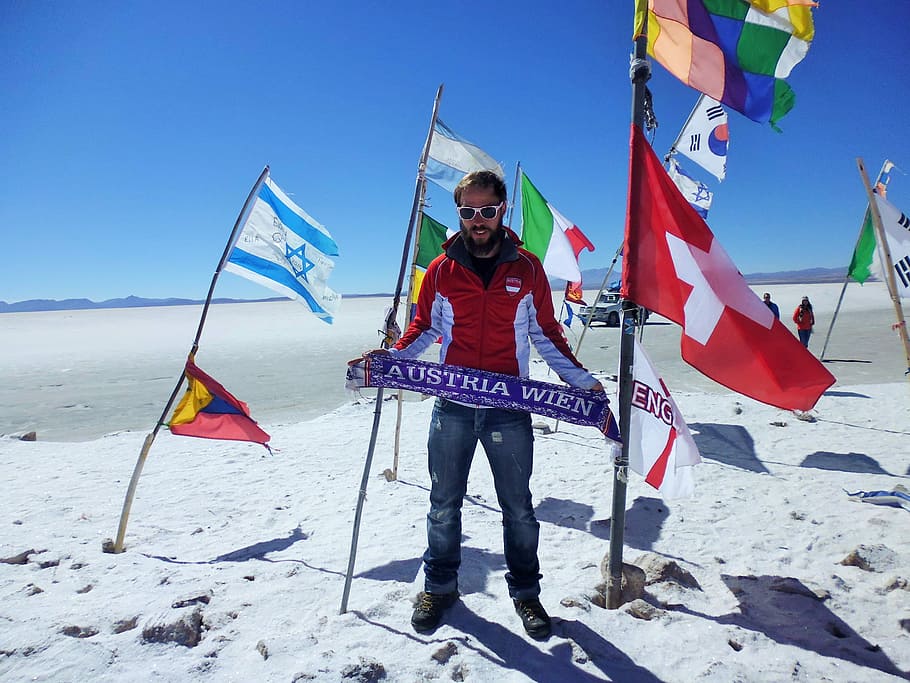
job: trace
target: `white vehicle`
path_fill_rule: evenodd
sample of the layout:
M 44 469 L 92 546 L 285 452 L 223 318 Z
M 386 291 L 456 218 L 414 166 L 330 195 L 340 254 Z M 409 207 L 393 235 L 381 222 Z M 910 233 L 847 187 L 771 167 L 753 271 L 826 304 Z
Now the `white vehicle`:
M 593 306 L 587 306 L 581 307 L 577 315 L 587 324 L 589 315 L 591 318 L 591 324 L 596 323 L 603 323 L 609 326 L 619 326 L 622 313 L 622 308 L 619 291 L 602 292 L 597 303 Z M 641 313 L 640 320 L 646 322 L 651 312 L 646 309 L 640 308 Z
M 595 305 L 582 307 L 577 314 L 587 325 L 589 316 L 592 324 L 596 322 L 604 323 L 609 326 L 618 326 L 620 321 L 622 310 L 620 299 L 620 294 L 617 292 L 605 292 L 600 295 L 599 299 Z

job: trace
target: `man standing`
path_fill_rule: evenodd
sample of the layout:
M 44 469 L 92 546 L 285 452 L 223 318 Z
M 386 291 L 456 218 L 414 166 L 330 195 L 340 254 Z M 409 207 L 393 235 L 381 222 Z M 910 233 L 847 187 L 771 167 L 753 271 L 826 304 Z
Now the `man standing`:
M 461 230 L 444 244 L 444 252 L 428 266 L 421 289 L 415 319 L 389 353 L 404 358 L 416 358 L 441 336 L 441 363 L 528 377 L 531 341 L 540 355 L 564 381 L 578 388 L 603 391 L 601 384 L 574 358 L 555 316 L 548 282 L 539 258 L 520 247 L 522 241 L 502 223 L 507 203 L 505 182 L 492 171 L 476 171 L 465 176 L 453 192 Z M 539 531 L 529 486 L 533 459 L 533 437 L 530 413 L 474 406 L 437 398 L 428 435 L 428 462 L 431 481 L 430 510 L 427 516 L 427 549 L 424 554 L 425 590 L 419 593 L 411 624 L 418 633 L 435 630 L 445 611 L 459 598 L 457 577 L 461 561 L 461 510 L 476 444 L 480 441 L 489 462 L 503 518 L 503 536 L 507 589 L 527 633 L 537 639 L 549 637 L 552 622 L 539 600 L 541 574 L 537 554 Z
M 776 319 L 780 320 L 780 314 L 778 305 L 772 301 L 770 293 L 765 292 L 763 295 L 763 301 L 765 305 L 769 308 L 774 315 Z

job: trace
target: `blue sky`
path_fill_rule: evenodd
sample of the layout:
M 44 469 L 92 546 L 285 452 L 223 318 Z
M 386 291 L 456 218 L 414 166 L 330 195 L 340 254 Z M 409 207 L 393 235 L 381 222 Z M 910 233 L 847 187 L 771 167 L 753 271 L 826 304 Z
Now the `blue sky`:
M 0 271 L 0 300 L 83 297 L 98 300 L 122 296 L 203 298 L 243 200 L 266 163 L 275 181 L 333 234 L 342 251 L 329 284 L 342 293 L 392 292 L 395 287 L 419 157 L 438 84 L 446 84 L 440 114 L 447 124 L 501 161 L 511 189 L 517 161 L 548 200 L 586 232 L 598 249 L 581 257 L 582 269 L 607 266 L 622 239 L 627 183 L 631 90 L 628 77 L 633 1 L 489 2 L 484 7 L 461 2 L 145 2 L 4 0 L 0 5 L 0 211 L 4 249 Z M 907 133 L 910 61 L 905 39 L 910 20 L 910 2 L 828 2 L 815 11 L 816 40 L 789 80 L 798 97 L 795 108 L 781 121 L 782 135 L 732 112 L 727 178 L 721 185 L 682 158 L 686 170 L 706 181 L 716 193 L 708 223 L 742 272 L 844 266 L 849 261 L 866 202 L 854 159 L 862 156 L 873 177 L 886 157 L 910 172 L 910 137 Z M 659 121 L 654 150 L 664 154 L 698 97 L 654 62 L 650 84 Z M 221 275 L 215 296 L 266 297 L 273 293 L 230 273 Z M 430 185 L 428 214 L 454 225 L 450 195 Z M 910 177 L 894 171 L 888 198 L 910 211 Z

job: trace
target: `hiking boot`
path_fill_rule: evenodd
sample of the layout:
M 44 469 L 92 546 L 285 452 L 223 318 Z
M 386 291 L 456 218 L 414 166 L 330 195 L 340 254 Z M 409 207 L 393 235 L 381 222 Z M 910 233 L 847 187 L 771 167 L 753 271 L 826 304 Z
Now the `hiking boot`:
M 446 609 L 453 605 L 459 596 L 457 591 L 446 593 L 431 593 L 421 591 L 417 597 L 417 603 L 412 615 L 411 624 L 415 631 L 420 632 L 432 631 L 438 626 Z
M 551 633 L 551 620 L 538 598 L 532 598 L 527 600 L 513 600 L 515 609 L 522 621 L 525 630 L 532 638 L 539 639 L 545 639 L 549 637 Z

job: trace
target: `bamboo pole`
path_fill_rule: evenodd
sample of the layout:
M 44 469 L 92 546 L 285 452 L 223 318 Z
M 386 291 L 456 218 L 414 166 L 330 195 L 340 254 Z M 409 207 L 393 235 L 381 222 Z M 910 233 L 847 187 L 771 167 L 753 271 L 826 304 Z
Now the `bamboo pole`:
M 873 225 L 876 231 L 876 236 L 883 253 L 885 262 L 885 269 L 890 296 L 894 307 L 897 320 L 896 326 L 904 348 L 907 370 L 904 374 L 910 381 L 910 339 L 908 335 L 906 323 L 895 280 L 893 264 L 890 249 L 884 230 L 875 197 L 861 158 L 857 158 L 857 165 L 866 191 L 873 220 Z
M 123 505 L 116 538 L 112 545 L 107 541 L 103 542 L 102 547 L 106 552 L 121 553 L 124 549 L 124 539 L 131 507 L 140 476 L 149 451 L 160 429 L 164 425 L 171 407 L 185 379 L 185 373 L 182 373 L 152 431 L 146 436 L 131 478 Z M 243 205 L 212 278 L 195 336 L 187 360 L 193 359 L 197 350 L 217 280 L 227 261 L 239 235 L 241 227 L 252 203 L 269 173 L 269 166 L 265 166 Z
M 416 277 L 418 247 L 420 240 L 424 212 L 426 189 L 426 182 L 424 178 L 420 191 L 420 200 L 416 219 L 417 223 L 414 232 L 412 255 L 408 288 L 406 296 L 405 318 L 406 322 L 404 329 L 409 325 L 411 319 L 410 308 L 413 295 L 414 282 Z M 403 403 L 404 391 L 399 389 L 396 396 L 397 409 L 394 441 L 393 468 L 384 470 L 383 474 L 388 482 L 397 480 L 400 448 L 400 434 L 403 410 Z
M 419 163 L 414 197 L 407 229 L 393 303 L 385 323 L 387 331 L 395 324 L 407 265 L 408 256 L 415 227 L 415 221 L 419 211 L 422 193 L 425 189 L 425 169 L 437 119 L 439 106 L 443 90 L 443 84 L 439 85 L 436 95 L 429 128 Z M 383 398 L 383 389 L 378 387 L 372 430 L 360 486 L 356 507 L 349 558 L 340 610 L 340 614 L 346 613 L 356 557 L 356 551 L 364 501 L 377 437 Z M 383 343 L 384 348 L 388 348 L 388 333 Z

